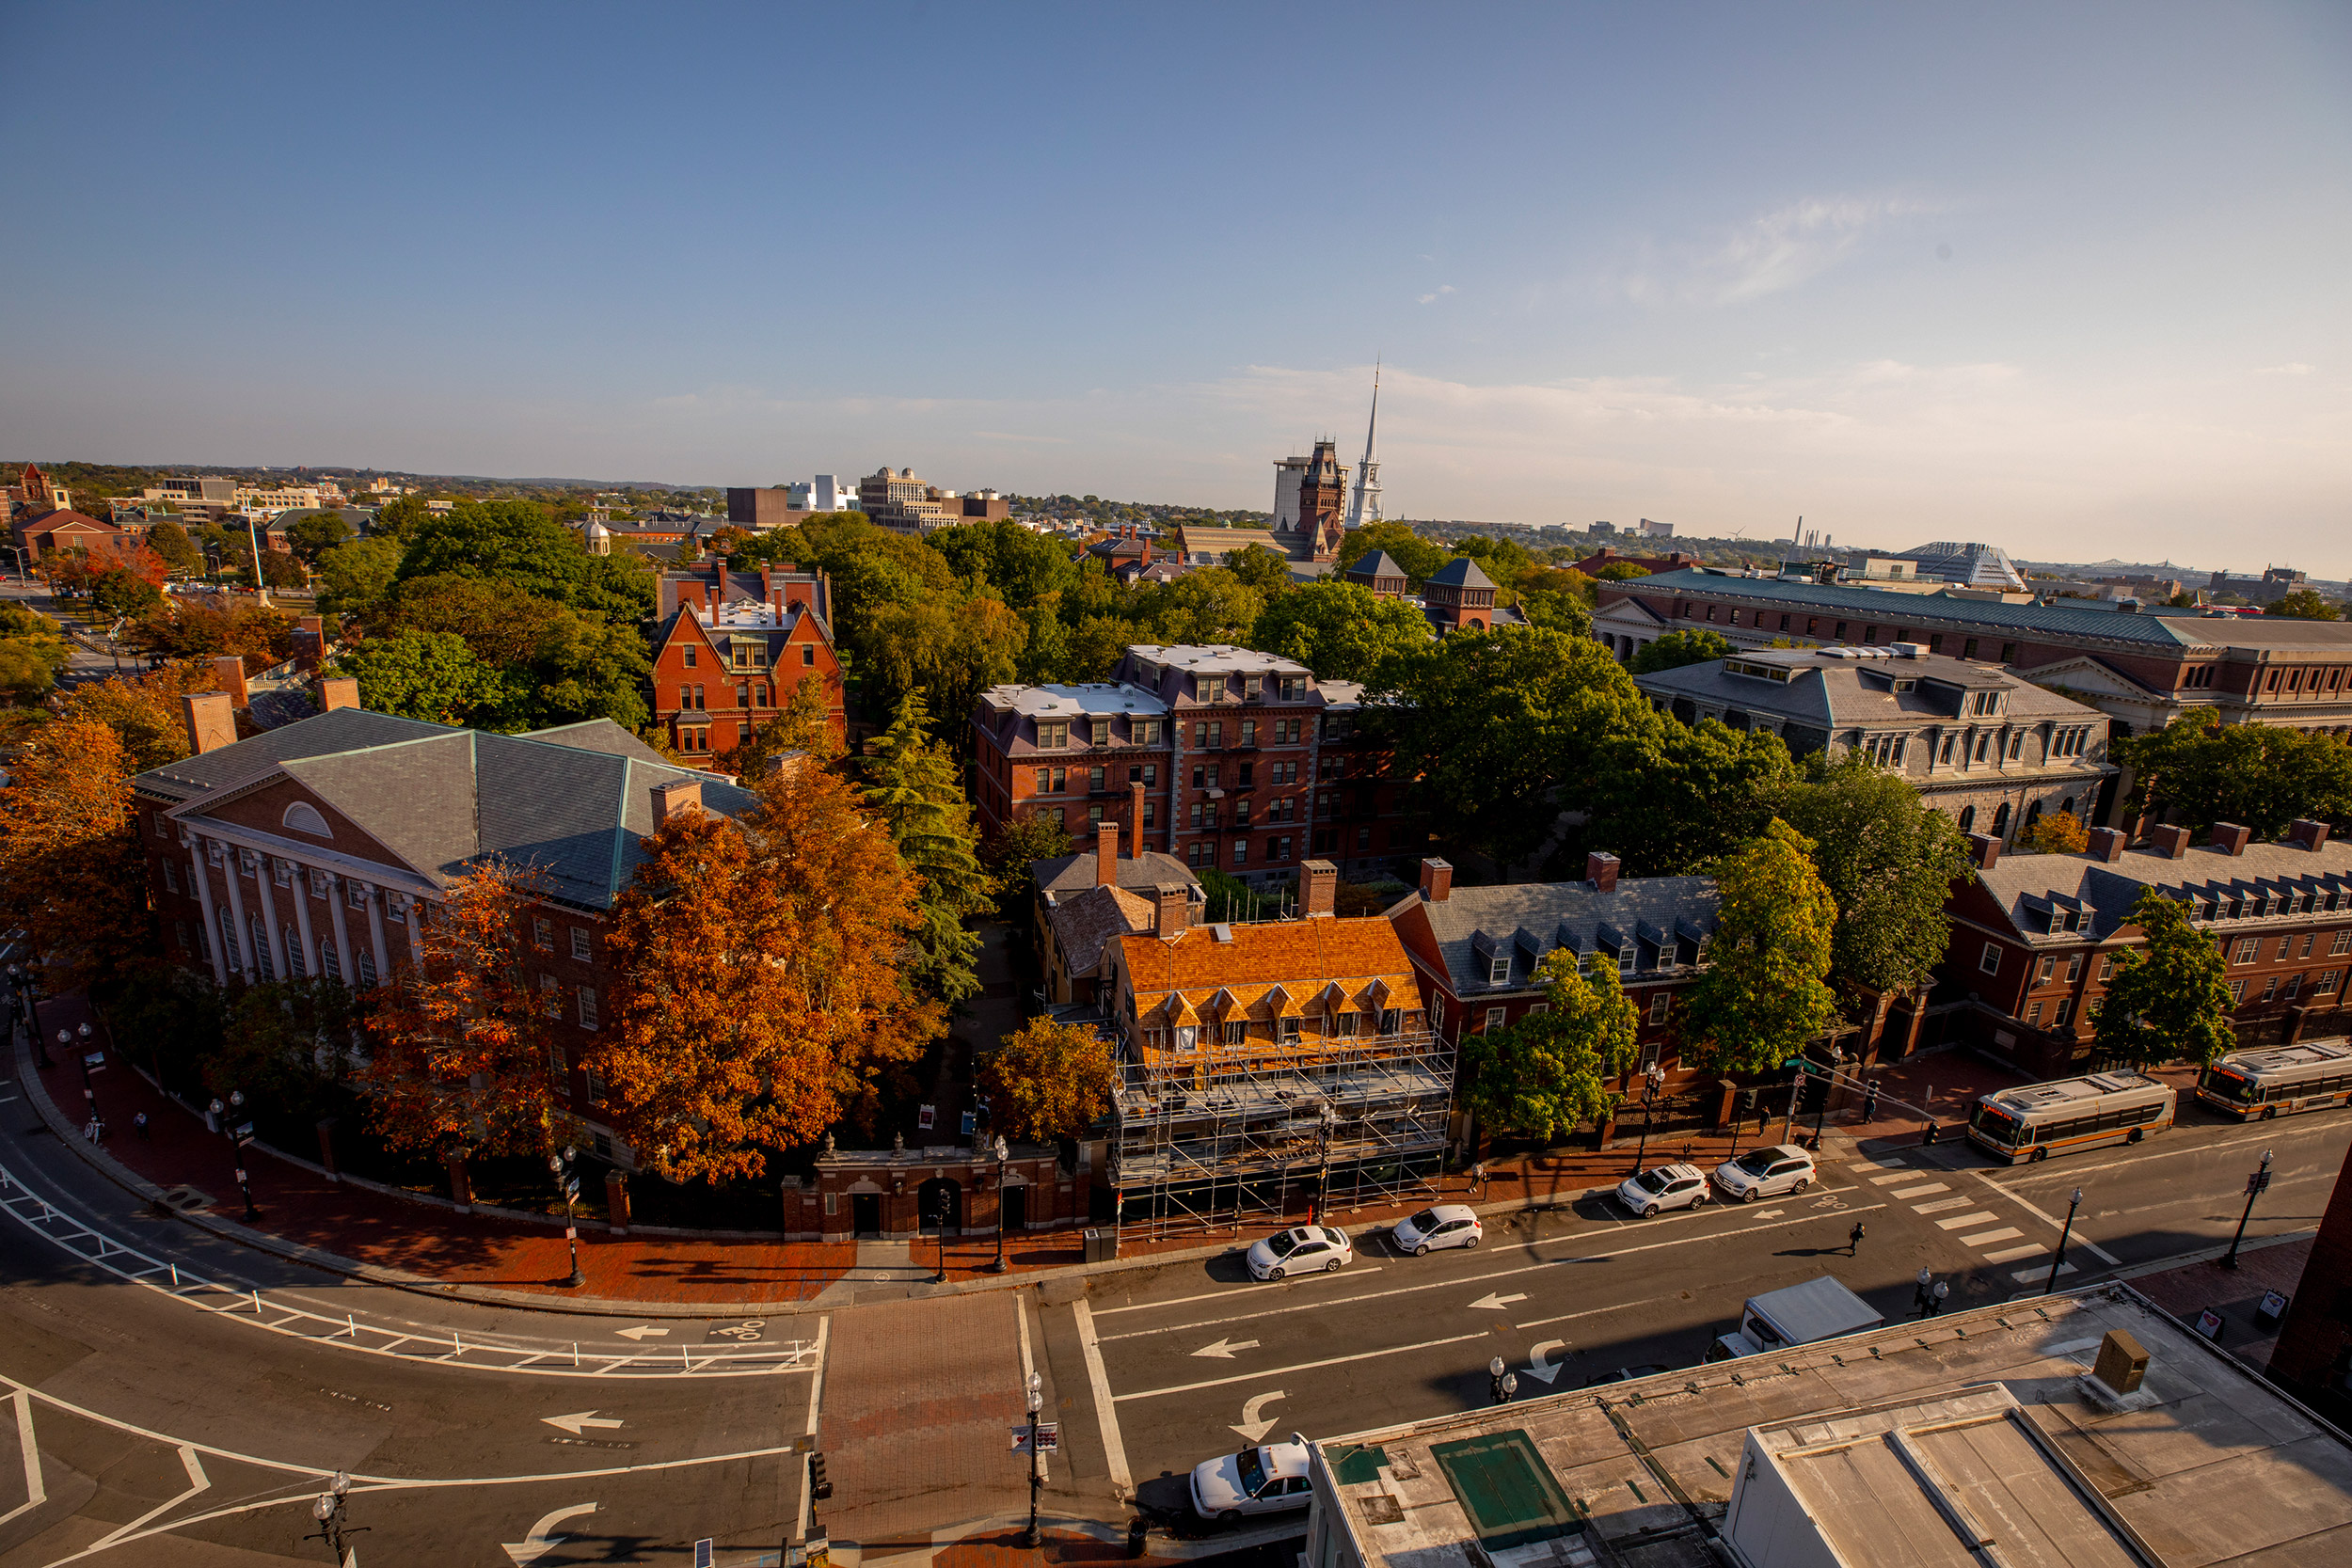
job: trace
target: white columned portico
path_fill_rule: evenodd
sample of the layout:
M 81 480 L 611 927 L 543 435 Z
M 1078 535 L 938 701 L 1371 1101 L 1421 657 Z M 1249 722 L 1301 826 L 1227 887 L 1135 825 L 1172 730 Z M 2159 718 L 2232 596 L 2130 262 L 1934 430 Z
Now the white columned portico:
M 242 874 L 239 847 L 232 843 L 223 842 L 223 860 L 234 929 L 233 940 L 238 959 L 236 969 L 249 979 L 256 977 L 255 967 L 248 956 L 251 943 L 251 935 L 239 884 Z
M 308 909 L 311 895 L 311 879 L 316 873 L 297 862 L 294 865 L 294 899 L 296 923 L 296 935 L 302 946 L 304 959 L 303 972 L 306 976 L 315 976 L 318 972 L 318 951 Z
M 279 978 L 293 978 L 294 971 L 287 961 L 285 946 L 277 912 L 273 890 L 278 858 L 264 854 L 258 857 L 256 880 L 258 899 L 262 905 L 264 924 L 274 973 Z
M 358 979 L 347 927 L 345 905 L 347 899 L 345 879 L 339 874 L 330 870 L 326 874 L 330 912 L 340 971 L 339 977 L 347 987 L 357 987 Z
M 367 884 L 361 884 L 366 895 L 372 948 L 379 984 L 389 981 L 390 974 L 389 954 L 385 933 L 380 888 Z
M 228 971 L 221 945 L 221 933 L 216 907 L 211 891 L 203 840 L 191 834 L 185 841 L 191 855 L 191 875 L 198 891 L 205 928 L 202 933 L 203 950 L 209 953 L 216 984 L 226 987 Z

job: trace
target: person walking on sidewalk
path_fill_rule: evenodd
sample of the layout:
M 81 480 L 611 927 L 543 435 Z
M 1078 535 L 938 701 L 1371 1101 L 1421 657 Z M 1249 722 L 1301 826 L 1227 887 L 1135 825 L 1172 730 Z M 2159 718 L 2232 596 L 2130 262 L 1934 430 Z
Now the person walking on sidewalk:
M 1847 1250 L 1850 1257 L 1858 1256 L 1858 1247 L 1866 1234 L 1866 1227 L 1863 1223 L 1858 1222 L 1853 1225 L 1850 1233 Z
M 142 1141 L 148 1140 L 149 1136 L 147 1115 L 143 1110 L 135 1114 L 133 1124 L 135 1135 Z

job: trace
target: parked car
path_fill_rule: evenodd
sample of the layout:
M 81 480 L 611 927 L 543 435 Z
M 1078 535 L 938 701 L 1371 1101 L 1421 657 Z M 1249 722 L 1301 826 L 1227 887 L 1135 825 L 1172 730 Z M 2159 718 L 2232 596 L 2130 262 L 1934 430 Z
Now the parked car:
M 1646 1219 L 1665 1211 L 1702 1206 L 1709 1199 L 1707 1177 L 1698 1167 L 1686 1164 L 1672 1164 L 1629 1176 L 1616 1190 L 1615 1198 L 1628 1211 Z
M 1394 1244 L 1403 1252 L 1415 1256 L 1425 1255 L 1429 1250 L 1450 1247 L 1476 1248 L 1483 1237 L 1483 1225 L 1472 1209 L 1466 1205 L 1447 1204 L 1430 1207 L 1397 1224 L 1391 1233 Z
M 1236 1453 L 1200 1463 L 1190 1474 L 1190 1491 L 1193 1509 L 1202 1518 L 1231 1523 L 1245 1514 L 1271 1513 L 1304 1509 L 1311 1502 L 1307 1445 L 1294 1441 L 1243 1449 Z
M 1817 1176 L 1813 1158 L 1807 1151 L 1790 1144 L 1757 1148 L 1719 1165 L 1714 1172 L 1714 1181 L 1731 1201 L 1752 1201 L 1764 1196 L 1804 1193 Z
M 1252 1277 L 1263 1281 L 1280 1280 L 1289 1274 L 1315 1271 L 1336 1272 L 1352 1260 L 1352 1243 L 1343 1232 L 1329 1227 L 1313 1226 L 1295 1227 L 1254 1243 L 1245 1257 Z

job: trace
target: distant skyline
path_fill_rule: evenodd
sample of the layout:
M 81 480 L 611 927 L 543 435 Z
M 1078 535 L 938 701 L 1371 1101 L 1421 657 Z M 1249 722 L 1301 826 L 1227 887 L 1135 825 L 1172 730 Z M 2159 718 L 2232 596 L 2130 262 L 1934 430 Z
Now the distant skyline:
M 1327 434 L 1352 465 L 1380 357 L 1382 482 L 1390 515 L 1577 524 L 1658 517 L 1685 533 L 1774 538 L 1804 527 L 1890 546 L 1973 538 L 2036 560 L 2174 560 L 2352 577 L 2352 11 L 2339 5 L 1600 9 L 1548 7 L 841 8 L 407 7 L 397 9 L 0 7 L 14 88 L 0 103 L 21 234 L 0 263 L 0 451 L 56 462 L 352 463 L 413 471 L 760 484 L 909 465 L 935 483 L 1265 509 L 1275 460 Z

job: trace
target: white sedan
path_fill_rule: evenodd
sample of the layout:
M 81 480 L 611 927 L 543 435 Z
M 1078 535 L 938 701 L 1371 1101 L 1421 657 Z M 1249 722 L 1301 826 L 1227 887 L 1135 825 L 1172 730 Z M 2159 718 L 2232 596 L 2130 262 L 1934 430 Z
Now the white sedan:
M 1295 1441 L 1244 1449 L 1237 1453 L 1200 1463 L 1190 1475 L 1190 1488 L 1193 1510 L 1202 1518 L 1230 1523 L 1245 1514 L 1268 1513 L 1306 1508 L 1311 1501 L 1306 1444 Z
M 1634 1174 L 1620 1184 L 1615 1195 L 1618 1202 L 1632 1213 L 1647 1218 L 1668 1210 L 1705 1205 L 1708 1197 L 1707 1177 L 1697 1166 L 1686 1164 L 1675 1164 Z
M 1246 1263 L 1253 1278 L 1263 1281 L 1279 1281 L 1290 1274 L 1318 1270 L 1335 1273 L 1352 1260 L 1352 1244 L 1346 1235 L 1335 1227 L 1313 1226 L 1292 1228 L 1253 1243 L 1246 1255 Z
M 1476 1248 L 1483 1236 L 1483 1225 L 1472 1209 L 1466 1205 L 1445 1204 L 1425 1209 L 1394 1226 L 1391 1239 L 1400 1251 L 1414 1256 L 1425 1255 L 1430 1250 L 1450 1247 Z

